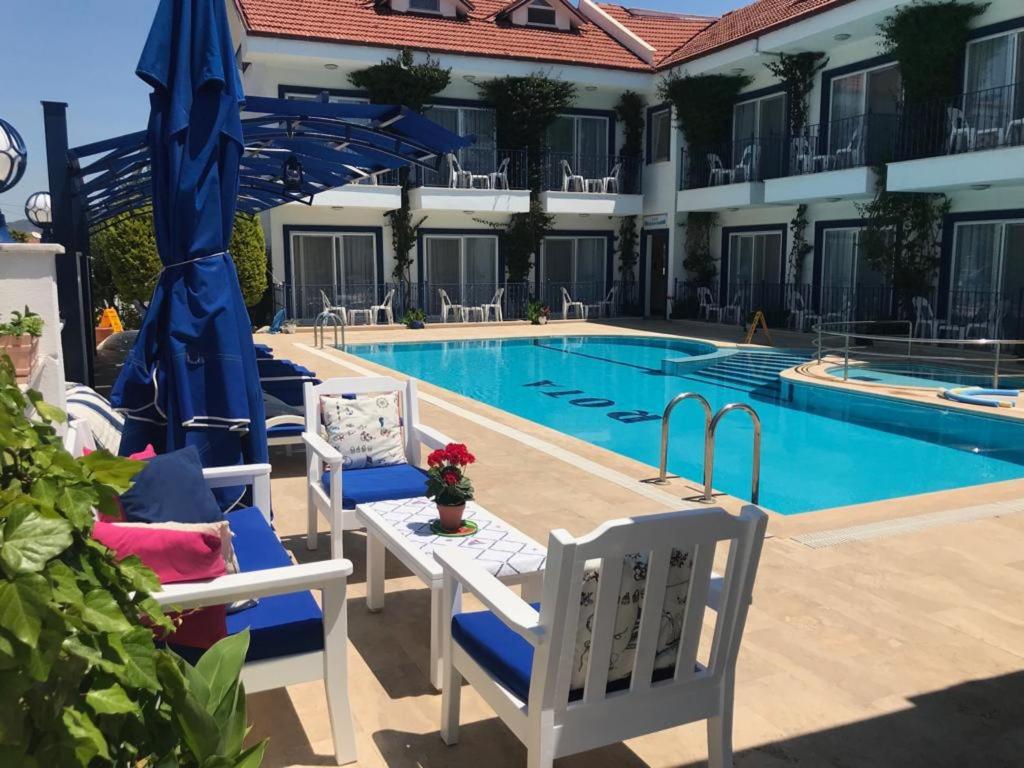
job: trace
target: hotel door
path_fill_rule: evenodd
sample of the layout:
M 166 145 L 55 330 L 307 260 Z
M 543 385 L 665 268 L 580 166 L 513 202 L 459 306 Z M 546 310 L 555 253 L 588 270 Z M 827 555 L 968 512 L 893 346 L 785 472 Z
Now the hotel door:
M 668 288 L 668 230 L 657 230 L 647 234 L 650 269 L 649 286 L 649 312 L 652 317 L 664 318 L 666 311 Z

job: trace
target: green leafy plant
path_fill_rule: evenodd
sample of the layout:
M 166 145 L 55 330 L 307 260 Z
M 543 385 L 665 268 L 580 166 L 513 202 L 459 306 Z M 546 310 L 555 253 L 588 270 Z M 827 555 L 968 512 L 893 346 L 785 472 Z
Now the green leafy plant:
M 411 308 L 406 311 L 402 321 L 405 326 L 410 328 L 417 324 L 424 325 L 426 317 L 422 308 Z
M 803 269 L 806 258 L 813 250 L 812 244 L 808 241 L 806 232 L 808 224 L 807 214 L 808 206 L 804 204 L 799 204 L 794 217 L 791 221 L 789 227 L 791 238 L 791 247 L 788 258 L 789 283 L 797 283 L 803 279 Z
M 250 214 L 238 213 L 235 218 L 229 250 L 236 269 L 244 301 L 247 307 L 255 306 L 263 297 L 268 288 L 267 271 L 267 253 L 263 229 L 259 218 Z
M 44 325 L 42 317 L 35 313 L 26 305 L 23 312 L 17 311 L 12 311 L 10 320 L 5 323 L 0 323 L 0 335 L 20 336 L 25 335 L 36 338 L 41 337 Z
M 62 411 L 44 402 L 38 392 L 19 390 L 9 358 L 0 360 L 0 691 L 0 765 L 12 768 L 50 766 L 188 768 L 255 768 L 261 763 L 266 742 L 245 749 L 245 693 L 237 678 L 249 643 L 246 632 L 224 640 L 212 647 L 194 668 L 170 651 L 155 648 L 154 631 L 171 631 L 173 624 L 150 595 L 159 586 L 155 575 L 134 556 L 117 561 L 112 552 L 91 538 L 94 509 L 113 514 L 116 494 L 125 491 L 142 465 L 100 450 L 77 460 L 65 451 L 53 425 L 65 420 Z M 24 416 L 31 406 L 38 415 L 34 420 Z
M 696 76 L 671 74 L 658 83 L 658 95 L 664 100 L 672 103 L 679 125 L 691 147 L 707 147 L 726 140 L 731 130 L 734 104 L 741 90 L 753 81 L 750 76 L 717 74 Z
M 532 325 L 540 325 L 542 319 L 546 320 L 549 316 L 550 310 L 544 303 L 536 299 L 530 299 L 527 305 L 526 312 L 526 318 Z
M 813 87 L 815 77 L 827 64 L 829 60 L 822 52 L 807 51 L 794 54 L 784 53 L 775 54 L 776 58 L 765 63 L 765 67 L 774 75 L 784 82 L 787 90 L 789 127 L 791 134 L 795 136 L 801 134 L 807 123 L 809 100 L 809 95 Z
M 627 216 L 621 218 L 617 238 L 617 245 L 619 253 L 619 271 L 623 280 L 630 281 L 635 280 L 635 268 L 638 261 L 638 255 L 637 248 L 639 240 L 636 221 L 635 217 Z
M 702 284 L 707 284 L 711 282 L 717 273 L 717 268 L 711 252 L 710 241 L 712 229 L 716 226 L 718 218 L 714 212 L 690 212 L 687 216 L 685 228 L 685 253 L 683 265 L 687 272 L 691 274 L 695 281 Z
M 505 257 L 506 271 L 510 282 L 521 282 L 526 280 L 544 239 L 551 230 L 555 217 L 546 213 L 539 199 L 531 199 L 529 212 L 512 214 L 507 225 L 493 225 L 499 232 L 502 251 Z
M 458 506 L 474 498 L 474 491 L 471 481 L 465 473 L 465 467 L 475 462 L 475 457 L 469 452 L 464 444 L 448 443 L 445 448 L 432 451 L 427 458 L 428 467 L 426 486 L 426 498 L 434 499 L 437 504 L 445 506 Z

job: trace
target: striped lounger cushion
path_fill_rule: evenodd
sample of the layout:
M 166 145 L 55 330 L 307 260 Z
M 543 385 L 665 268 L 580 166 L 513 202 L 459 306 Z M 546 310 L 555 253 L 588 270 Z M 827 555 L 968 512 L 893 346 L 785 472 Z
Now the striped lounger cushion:
M 85 385 L 70 385 L 66 391 L 67 410 L 73 418 L 83 420 L 89 427 L 97 447 L 117 455 L 124 423 L 124 417 L 116 411 L 104 397 Z

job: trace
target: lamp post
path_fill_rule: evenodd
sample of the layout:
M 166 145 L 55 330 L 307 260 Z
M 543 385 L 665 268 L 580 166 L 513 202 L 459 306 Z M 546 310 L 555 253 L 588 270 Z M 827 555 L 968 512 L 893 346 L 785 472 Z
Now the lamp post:
M 30 195 L 25 204 L 25 214 L 29 221 L 42 230 L 42 240 L 49 243 L 52 238 L 52 228 L 53 218 L 51 197 L 48 191 L 39 191 Z
M 6 192 L 18 183 L 25 171 L 27 159 L 27 151 L 23 140 L 19 133 L 6 121 L 0 118 L 0 193 Z M 0 210 L 0 242 L 8 242 L 12 241 L 3 213 Z

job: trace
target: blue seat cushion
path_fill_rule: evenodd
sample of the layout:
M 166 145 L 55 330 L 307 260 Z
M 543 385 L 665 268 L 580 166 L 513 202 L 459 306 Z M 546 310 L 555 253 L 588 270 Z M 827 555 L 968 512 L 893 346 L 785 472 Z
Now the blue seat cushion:
M 528 700 L 533 659 L 533 647 L 524 639 L 489 611 L 458 613 L 452 619 L 451 630 L 453 639 L 493 678 L 524 702 Z M 652 682 L 667 680 L 675 675 L 673 667 L 653 671 Z M 608 693 L 629 688 L 630 678 L 609 682 L 606 689 Z M 575 701 L 583 697 L 583 689 L 570 690 L 569 701 Z M 539 602 L 531 606 L 540 611 Z
M 250 642 L 246 660 L 254 661 L 323 650 L 323 634 L 322 613 L 312 594 L 308 591 L 259 598 L 255 606 L 227 615 L 227 634 L 236 634 L 247 628 L 250 632 Z M 234 536 L 233 545 L 241 572 L 293 566 L 293 562 L 279 539 L 258 508 L 251 507 L 228 513 L 227 520 Z M 174 650 L 193 663 L 201 656 L 202 650 L 174 646 Z
M 268 438 L 281 437 L 301 437 L 304 430 L 304 425 L 300 424 L 280 424 L 266 428 Z
M 427 473 L 423 470 L 407 463 L 387 466 L 344 470 L 342 480 L 343 509 L 354 509 L 358 504 L 397 499 L 414 498 L 425 494 Z M 330 493 L 330 471 L 323 473 L 322 481 L 325 492 Z

